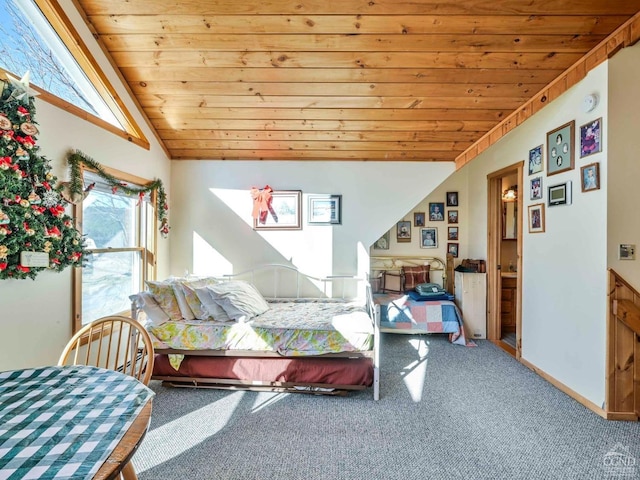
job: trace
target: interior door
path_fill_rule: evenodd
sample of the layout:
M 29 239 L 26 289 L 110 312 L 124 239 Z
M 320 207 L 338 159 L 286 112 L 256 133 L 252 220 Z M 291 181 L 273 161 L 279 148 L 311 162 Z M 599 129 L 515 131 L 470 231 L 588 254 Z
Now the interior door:
M 487 175 L 488 183 L 487 266 L 487 338 L 519 359 L 521 355 L 522 338 L 521 333 L 522 260 L 523 208 L 523 190 L 525 190 L 523 183 L 523 171 L 524 161 L 518 163 Z M 515 350 L 509 345 L 501 341 L 502 335 L 501 323 L 502 313 L 501 309 L 502 299 L 502 270 L 507 271 L 508 265 L 501 265 L 504 220 L 502 195 L 503 191 L 503 178 L 516 174 L 519 193 L 517 198 L 516 235 L 516 258 L 515 269 L 517 273 L 515 300 L 516 346 Z

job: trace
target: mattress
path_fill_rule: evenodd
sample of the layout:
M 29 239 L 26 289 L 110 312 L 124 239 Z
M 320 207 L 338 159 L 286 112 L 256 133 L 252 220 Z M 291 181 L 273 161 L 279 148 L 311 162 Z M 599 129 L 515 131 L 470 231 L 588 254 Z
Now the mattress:
M 156 350 L 168 349 L 191 350 L 246 350 L 275 352 L 285 356 L 311 356 L 329 353 L 356 352 L 372 350 L 374 333 L 373 322 L 362 304 L 328 299 L 298 299 L 294 301 L 273 301 L 266 312 L 246 322 L 218 322 L 194 320 L 169 321 L 158 326 L 150 325 L 146 326 L 152 338 Z

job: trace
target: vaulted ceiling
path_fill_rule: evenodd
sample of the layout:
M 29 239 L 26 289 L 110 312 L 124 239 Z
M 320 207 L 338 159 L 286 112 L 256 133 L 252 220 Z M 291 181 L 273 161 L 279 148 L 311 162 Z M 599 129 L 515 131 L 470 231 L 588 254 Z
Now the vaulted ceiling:
M 494 131 L 567 71 L 640 10 L 640 0 L 259 0 L 76 0 L 93 32 L 104 45 L 173 159 L 281 160 L 383 160 L 450 161 L 463 158 Z

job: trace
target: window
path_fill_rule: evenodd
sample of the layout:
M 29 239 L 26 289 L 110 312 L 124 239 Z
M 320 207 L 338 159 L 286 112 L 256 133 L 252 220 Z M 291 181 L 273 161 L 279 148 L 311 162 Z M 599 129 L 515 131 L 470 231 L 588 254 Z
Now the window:
M 19 78 L 29 71 L 31 84 L 41 91 L 40 98 L 120 135 L 148 149 L 149 144 L 144 135 L 118 97 L 115 91 L 99 68 L 59 5 L 51 0 L 6 0 L 0 3 L 0 68 Z
M 128 314 L 130 307 L 129 296 L 142 290 L 145 280 L 151 275 L 154 262 L 155 238 L 155 219 L 153 199 L 147 195 L 141 199 L 118 192 L 113 193 L 111 187 L 95 173 L 85 169 L 83 173 L 85 185 L 96 183 L 89 195 L 75 209 L 81 220 L 82 230 L 89 253 L 84 266 L 76 272 L 76 292 L 75 307 L 76 329 L 96 319 L 107 315 Z M 130 186 L 144 185 L 147 181 L 111 171 L 109 173 L 121 179 Z

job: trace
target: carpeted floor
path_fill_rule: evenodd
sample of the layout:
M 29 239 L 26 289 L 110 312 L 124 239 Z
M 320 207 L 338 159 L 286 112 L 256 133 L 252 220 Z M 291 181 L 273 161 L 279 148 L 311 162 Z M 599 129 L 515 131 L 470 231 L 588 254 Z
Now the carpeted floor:
M 444 336 L 412 336 L 385 334 L 382 341 L 381 399 L 374 403 L 371 390 L 352 393 L 347 397 L 325 397 L 302 394 L 286 394 L 164 388 L 157 382 L 151 382 L 156 394 L 150 430 L 133 460 L 140 480 L 329 479 L 334 480 L 383 479 L 621 479 L 640 478 L 640 423 L 606 421 L 558 390 L 487 341 L 477 341 L 478 347 L 470 348 L 449 344 Z

